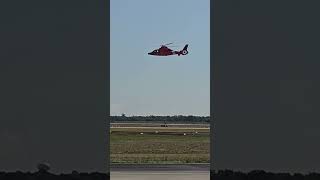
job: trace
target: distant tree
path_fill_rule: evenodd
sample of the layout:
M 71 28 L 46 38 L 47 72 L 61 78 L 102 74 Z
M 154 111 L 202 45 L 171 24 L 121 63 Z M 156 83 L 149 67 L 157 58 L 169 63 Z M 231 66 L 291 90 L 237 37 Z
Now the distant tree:
M 190 122 L 194 120 L 195 118 L 192 116 L 190 115 L 186 117 L 186 120 Z

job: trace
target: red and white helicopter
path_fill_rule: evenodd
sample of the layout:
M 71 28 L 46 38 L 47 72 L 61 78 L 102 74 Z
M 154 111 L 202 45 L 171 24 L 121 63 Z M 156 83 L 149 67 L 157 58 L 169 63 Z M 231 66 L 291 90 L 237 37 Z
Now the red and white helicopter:
M 153 51 L 147 54 L 157 56 L 163 56 L 178 55 L 178 56 L 183 55 L 187 55 L 188 53 L 188 49 L 187 51 L 188 45 L 188 44 L 185 45 L 183 49 L 179 51 L 175 51 L 167 47 L 169 45 L 174 43 L 169 43 L 164 45 L 163 46 L 162 44 L 160 48 Z

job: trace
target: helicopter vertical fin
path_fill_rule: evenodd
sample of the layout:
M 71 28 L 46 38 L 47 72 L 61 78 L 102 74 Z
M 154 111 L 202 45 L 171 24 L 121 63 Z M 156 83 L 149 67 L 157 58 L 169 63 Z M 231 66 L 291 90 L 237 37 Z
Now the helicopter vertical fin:
M 180 57 L 180 53 L 182 55 L 184 55 L 188 54 L 188 49 L 187 51 L 188 45 L 187 43 L 184 47 L 178 54 Z
M 183 49 L 183 50 L 187 50 L 188 46 L 188 44 L 186 44 Z

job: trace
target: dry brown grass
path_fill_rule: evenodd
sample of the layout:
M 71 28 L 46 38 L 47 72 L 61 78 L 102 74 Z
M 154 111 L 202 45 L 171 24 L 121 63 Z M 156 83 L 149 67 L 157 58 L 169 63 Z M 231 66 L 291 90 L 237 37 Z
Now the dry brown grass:
M 209 163 L 209 153 L 210 141 L 209 135 L 185 135 L 187 136 L 179 135 L 170 135 L 148 134 L 126 134 L 120 133 L 115 133 L 111 134 L 111 159 L 112 163 Z
M 166 163 L 209 163 L 209 154 L 111 154 L 111 157 L 112 163 L 155 163 L 157 164 Z

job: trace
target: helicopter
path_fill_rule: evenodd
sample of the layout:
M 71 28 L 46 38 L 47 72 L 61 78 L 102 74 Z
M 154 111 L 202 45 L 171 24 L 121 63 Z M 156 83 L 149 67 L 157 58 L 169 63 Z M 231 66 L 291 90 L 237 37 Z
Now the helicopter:
M 188 45 L 188 44 L 185 45 L 183 49 L 179 51 L 175 51 L 167 47 L 169 45 L 174 43 L 167 43 L 169 44 L 161 45 L 162 46 L 158 49 L 155 49 L 155 50 L 147 54 L 157 56 L 163 56 L 178 55 L 178 56 L 183 55 L 187 55 L 188 53 L 188 49 L 187 51 Z

